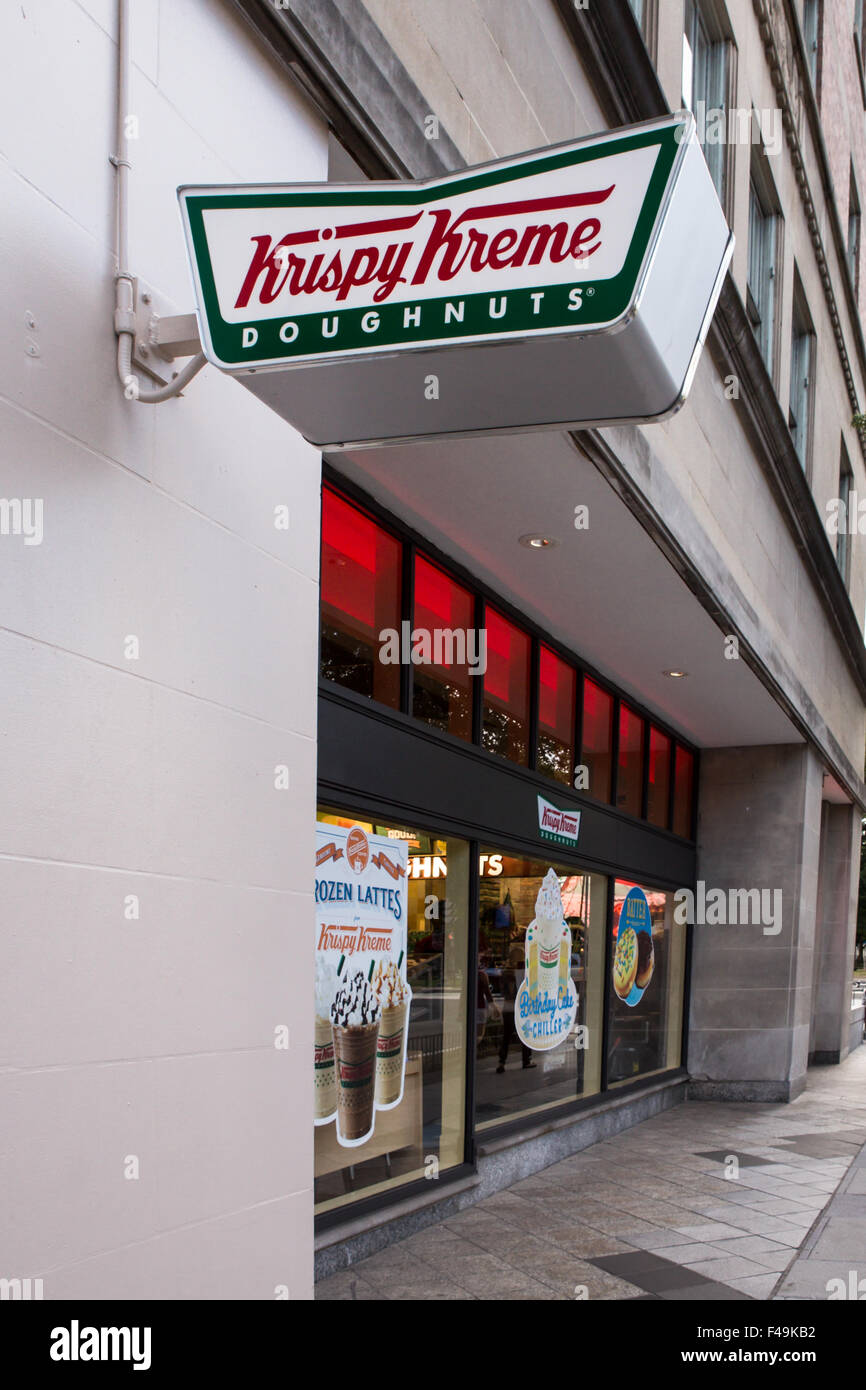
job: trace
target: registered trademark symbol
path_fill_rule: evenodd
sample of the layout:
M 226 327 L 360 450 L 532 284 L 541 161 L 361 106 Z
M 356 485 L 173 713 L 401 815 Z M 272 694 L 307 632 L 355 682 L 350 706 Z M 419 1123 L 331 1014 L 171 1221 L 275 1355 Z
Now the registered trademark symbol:
M 594 294 L 595 292 L 593 287 L 587 287 L 586 292 L 587 296 L 595 295 Z

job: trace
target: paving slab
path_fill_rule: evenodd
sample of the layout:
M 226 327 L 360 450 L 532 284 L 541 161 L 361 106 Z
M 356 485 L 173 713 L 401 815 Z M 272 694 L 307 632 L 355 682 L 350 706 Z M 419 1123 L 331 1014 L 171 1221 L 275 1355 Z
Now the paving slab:
M 810 1070 L 806 1092 L 786 1106 L 692 1102 L 665 1112 L 522 1180 L 318 1283 L 316 1297 L 335 1301 L 551 1301 L 596 1300 L 721 1301 L 827 1299 L 840 1288 L 866 1286 L 866 1046 L 837 1067 Z M 737 1178 L 724 1178 L 724 1159 L 734 1153 L 741 1159 Z

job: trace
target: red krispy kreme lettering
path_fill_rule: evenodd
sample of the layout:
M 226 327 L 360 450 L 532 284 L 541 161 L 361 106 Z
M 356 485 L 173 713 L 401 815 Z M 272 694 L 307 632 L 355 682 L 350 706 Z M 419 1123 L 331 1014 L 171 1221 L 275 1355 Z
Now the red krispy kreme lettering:
M 235 303 L 235 309 L 246 308 L 252 299 L 262 306 L 271 304 L 287 289 L 291 298 L 326 293 L 343 303 L 355 287 L 374 285 L 373 303 L 386 301 L 400 284 L 424 285 L 429 281 L 450 282 L 467 263 L 472 272 L 586 260 L 601 247 L 601 222 L 595 215 L 576 221 L 568 216 L 569 211 L 604 204 L 614 190 L 614 186 L 588 192 L 473 206 L 454 217 L 449 207 L 423 211 L 405 217 L 344 224 L 333 228 L 333 238 L 344 242 L 397 231 L 413 232 L 411 239 L 323 252 L 320 239 L 330 240 L 331 230 L 314 228 L 285 236 L 274 244 L 268 234 L 251 236 L 254 249 Z M 534 222 L 521 228 L 506 225 L 490 232 L 484 224 L 492 220 L 532 216 L 542 212 L 566 214 L 556 220 Z M 312 254 L 301 249 L 319 244 Z M 410 260 L 415 266 L 410 278 L 408 272 Z

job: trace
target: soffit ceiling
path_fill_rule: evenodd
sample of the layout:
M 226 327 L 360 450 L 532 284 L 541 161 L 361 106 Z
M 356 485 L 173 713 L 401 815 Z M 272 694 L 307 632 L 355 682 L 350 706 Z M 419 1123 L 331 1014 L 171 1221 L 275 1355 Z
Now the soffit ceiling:
M 564 435 L 555 432 L 397 445 L 331 457 L 334 466 L 574 652 L 701 747 L 801 742 L 801 736 L 743 660 L 724 660 L 723 634 L 604 478 Z M 553 536 L 560 544 L 544 551 L 529 550 L 517 542 L 527 532 Z M 575 530 L 574 516 L 576 505 L 589 507 L 589 529 Z M 673 679 L 662 674 L 668 668 L 687 671 L 687 679 Z

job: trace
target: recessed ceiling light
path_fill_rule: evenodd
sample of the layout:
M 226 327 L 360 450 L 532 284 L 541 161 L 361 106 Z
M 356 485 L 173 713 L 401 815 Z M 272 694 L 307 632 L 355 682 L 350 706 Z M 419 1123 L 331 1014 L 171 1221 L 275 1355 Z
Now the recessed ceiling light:
M 670 669 L 668 670 L 664 670 L 662 674 L 668 677 L 675 678 L 684 678 L 689 674 L 683 670 Z
M 527 548 L 539 550 L 555 547 L 559 542 L 551 537 L 538 534 L 527 534 L 519 537 L 519 544 Z

